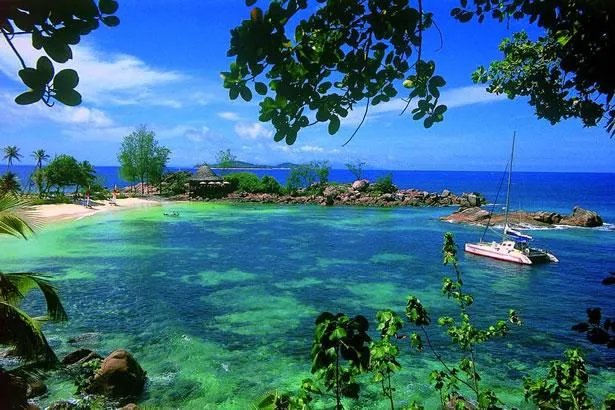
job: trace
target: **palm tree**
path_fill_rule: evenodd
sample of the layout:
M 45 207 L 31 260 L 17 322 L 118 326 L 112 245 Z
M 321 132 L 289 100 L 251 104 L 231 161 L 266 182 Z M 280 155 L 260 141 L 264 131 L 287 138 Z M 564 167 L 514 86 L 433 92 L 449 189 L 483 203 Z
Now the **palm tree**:
M 50 362 L 57 362 L 57 358 L 39 327 L 44 320 L 60 321 L 67 320 L 67 315 L 63 307 L 56 290 L 43 275 L 28 272 L 12 273 L 0 273 L 0 344 L 13 346 L 17 354 L 26 360 L 41 359 Z M 28 212 L 28 203 L 23 200 L 3 195 L 0 199 L 0 234 L 26 238 L 34 230 L 27 220 Z M 47 313 L 45 317 L 33 318 L 17 306 L 30 291 L 39 288 L 46 300 Z
M 49 160 L 50 156 L 50 155 L 46 153 L 44 149 L 38 149 L 32 153 L 33 158 L 36 160 L 36 168 L 41 169 L 42 167 L 43 162 L 47 162 Z
M 44 149 L 39 149 L 32 152 L 32 157 L 35 159 L 36 163 L 35 171 L 31 174 L 27 189 L 30 194 L 33 183 L 36 184 L 35 177 L 35 172 L 40 170 L 42 170 L 42 166 L 43 162 L 47 162 L 51 156 L 46 153 Z M 41 184 L 37 184 L 39 188 L 39 196 L 41 193 Z
M 5 195 L 9 194 L 16 195 L 21 189 L 18 177 L 15 173 L 8 171 L 4 175 L 0 176 L 0 195 Z
M 19 153 L 19 149 L 15 146 L 7 146 L 2 150 L 4 151 L 4 155 L 3 159 L 7 160 L 7 170 L 9 169 L 13 162 L 13 160 L 20 161 L 22 157 L 23 156 Z

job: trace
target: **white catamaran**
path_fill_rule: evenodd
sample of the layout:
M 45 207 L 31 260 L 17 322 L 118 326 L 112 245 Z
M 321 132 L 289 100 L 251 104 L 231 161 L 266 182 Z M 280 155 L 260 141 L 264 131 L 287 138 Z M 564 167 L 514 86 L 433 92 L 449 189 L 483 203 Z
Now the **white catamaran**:
M 509 167 L 507 194 L 505 213 L 505 223 L 501 242 L 491 241 L 493 242 L 483 242 L 484 234 L 479 243 L 465 243 L 465 252 L 521 264 L 532 264 L 541 263 L 558 262 L 558 259 L 551 253 L 546 250 L 530 247 L 528 242 L 533 238 L 529 235 L 523 234 L 518 231 L 511 228 L 508 223 L 508 218 L 512 170 L 515 142 L 515 133 L 514 135 Z M 488 221 L 485 233 L 489 226 Z

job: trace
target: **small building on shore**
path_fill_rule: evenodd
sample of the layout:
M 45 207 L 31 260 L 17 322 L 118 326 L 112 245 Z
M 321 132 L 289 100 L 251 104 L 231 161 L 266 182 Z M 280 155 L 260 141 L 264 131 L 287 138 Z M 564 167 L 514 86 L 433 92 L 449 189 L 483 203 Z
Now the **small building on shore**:
M 230 184 L 221 177 L 217 176 L 214 172 L 208 165 L 204 164 L 198 168 L 196 172 L 188 179 L 189 189 L 189 198 L 219 198 L 225 196 L 229 193 Z

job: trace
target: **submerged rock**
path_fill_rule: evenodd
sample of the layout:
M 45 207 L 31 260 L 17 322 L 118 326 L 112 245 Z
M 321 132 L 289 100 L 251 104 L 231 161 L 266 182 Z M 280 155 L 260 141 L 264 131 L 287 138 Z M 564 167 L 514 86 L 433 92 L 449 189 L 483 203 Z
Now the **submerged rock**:
M 21 409 L 28 408 L 27 398 L 28 396 L 28 384 L 23 378 L 13 375 L 0 369 L 0 409 Z
M 65 365 L 70 365 L 81 364 L 91 360 L 98 359 L 102 359 L 102 357 L 97 353 L 89 349 L 82 348 L 68 354 L 62 359 L 61 363 Z
M 105 358 L 100 368 L 96 373 L 90 385 L 85 388 L 84 391 L 95 394 L 104 394 L 113 397 L 134 397 L 138 396 L 142 393 L 146 379 L 146 373 L 130 353 L 122 349 L 118 349 Z

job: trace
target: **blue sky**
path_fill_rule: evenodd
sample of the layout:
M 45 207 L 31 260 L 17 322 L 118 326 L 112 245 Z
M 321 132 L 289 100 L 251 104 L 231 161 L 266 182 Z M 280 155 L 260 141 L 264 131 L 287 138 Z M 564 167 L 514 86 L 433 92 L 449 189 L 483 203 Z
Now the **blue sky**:
M 58 105 L 50 109 L 41 104 L 21 108 L 11 101 L 24 87 L 17 81 L 18 61 L 4 42 L 0 48 L 0 146 L 17 145 L 26 156 L 22 163 L 33 163 L 29 153 L 41 147 L 52 154 L 68 153 L 80 160 L 88 160 L 97 165 L 115 165 L 121 140 L 140 124 L 147 124 L 155 133 L 160 142 L 172 150 L 170 165 L 189 166 L 202 162 L 214 162 L 216 152 L 228 148 L 241 160 L 264 164 L 326 160 L 341 168 L 345 162 L 365 161 L 368 168 L 424 170 L 502 170 L 508 158 L 513 130 L 517 133 L 516 169 L 527 171 L 565 171 L 614 172 L 615 143 L 602 127 L 586 129 L 575 119 L 552 126 L 546 121 L 536 119 L 526 102 L 488 94 L 481 87 L 472 85 L 470 74 L 478 66 L 499 57 L 497 46 L 502 38 L 521 28 L 522 24 L 473 23 L 461 24 L 449 18 L 449 11 L 457 2 L 450 0 L 435 2 L 434 15 L 443 36 L 443 48 L 436 31 L 429 33 L 423 51 L 423 56 L 436 60 L 438 73 L 446 77 L 447 85 L 441 101 L 449 106 L 445 121 L 427 130 L 408 115 L 400 116 L 401 100 L 374 107 L 362 129 L 349 145 L 341 147 L 353 130 L 363 111 L 352 113 L 336 136 L 329 136 L 325 126 L 316 126 L 302 132 L 294 146 L 274 142 L 272 127 L 257 120 L 258 102 L 230 101 L 226 90 L 222 88 L 219 72 L 226 70 L 231 60 L 226 57 L 231 29 L 250 14 L 243 0 L 120 0 L 120 26 L 113 28 L 102 27 L 73 48 L 74 59 L 65 65 L 79 70 L 81 80 L 78 89 L 84 97 L 82 105 L 74 109 Z M 31 66 L 38 56 L 25 39 L 18 39 L 18 46 Z

